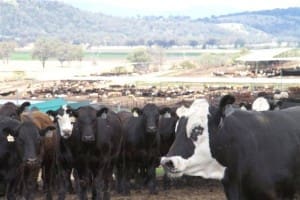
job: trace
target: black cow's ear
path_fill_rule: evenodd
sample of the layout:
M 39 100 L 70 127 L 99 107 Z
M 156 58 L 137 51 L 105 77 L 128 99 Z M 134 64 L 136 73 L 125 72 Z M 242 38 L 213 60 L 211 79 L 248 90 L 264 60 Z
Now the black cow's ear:
M 163 116 L 163 118 L 171 118 L 172 114 L 172 112 L 171 108 L 167 107 L 162 107 L 164 108 L 161 108 L 159 112 L 161 113 L 159 114 Z
M 3 132 L 7 138 L 8 135 L 14 136 L 12 137 L 17 137 L 18 133 L 16 129 L 13 129 L 9 127 L 7 127 L 3 129 Z
M 138 117 L 138 116 L 142 115 L 143 112 L 142 111 L 140 108 L 135 107 L 130 111 L 132 112 L 134 117 Z
M 106 107 L 101 108 L 98 112 L 97 110 L 97 117 L 101 117 L 103 119 L 107 119 L 108 108 Z
M 230 105 L 234 103 L 235 101 L 235 97 L 233 95 L 229 94 L 224 96 L 223 96 L 220 101 L 219 105 L 219 109 L 222 113 L 223 115 L 224 113 L 225 109 L 227 105 Z
M 27 101 L 21 104 L 21 105 L 17 110 L 18 115 L 19 115 L 23 112 L 24 112 L 25 109 L 31 105 L 30 102 Z
M 48 132 L 49 131 L 51 131 L 57 129 L 53 126 L 49 126 L 45 128 L 40 130 L 39 132 L 41 136 L 45 136 Z
M 49 110 L 45 113 L 49 115 L 52 121 L 56 121 L 56 116 L 58 115 L 58 111 Z
M 70 116 L 74 116 L 76 119 L 78 116 L 78 110 L 81 108 L 73 109 L 70 107 L 69 108 L 68 107 L 66 111 Z

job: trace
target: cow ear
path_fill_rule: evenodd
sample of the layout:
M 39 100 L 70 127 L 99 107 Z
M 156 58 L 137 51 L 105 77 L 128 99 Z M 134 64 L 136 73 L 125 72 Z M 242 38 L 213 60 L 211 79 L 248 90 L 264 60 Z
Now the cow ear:
M 142 110 L 139 108 L 136 107 L 131 110 L 131 111 L 134 117 L 138 117 L 138 116 L 142 115 Z
M 74 116 L 76 119 L 78 116 L 78 110 L 81 108 L 75 109 L 73 109 L 69 107 L 69 109 L 68 107 L 66 111 L 70 116 Z
M 222 112 L 223 116 L 226 109 L 226 106 L 229 105 L 233 104 L 235 101 L 235 97 L 232 95 L 228 94 L 228 95 L 223 96 L 220 101 L 219 106 L 219 110 Z
M 178 108 L 177 107 L 176 114 L 179 118 L 180 118 L 186 114 L 186 112 L 190 109 L 188 108 L 183 105 L 181 106 Z
M 30 102 L 27 101 L 21 104 L 21 105 L 17 110 L 18 115 L 19 115 L 23 112 L 24 112 L 25 109 L 31 105 Z
M 54 126 L 49 126 L 45 128 L 40 130 L 39 132 L 41 136 L 47 136 L 49 131 L 52 131 L 56 129 Z M 52 134 L 51 135 L 52 137 Z
M 101 117 L 103 119 L 107 119 L 108 108 L 107 107 L 103 107 L 105 108 L 101 108 L 98 112 L 97 110 L 97 117 Z
M 18 133 L 16 129 L 12 129 L 12 128 L 7 127 L 3 129 L 3 132 L 6 137 L 12 136 L 13 138 L 17 137 Z
M 163 107 L 165 108 L 160 109 L 160 116 L 161 114 L 163 118 L 171 118 L 171 112 L 172 112 L 171 108 L 167 107 Z
M 57 114 L 58 116 L 58 111 L 49 110 L 45 113 L 48 114 L 52 121 L 55 121 Z

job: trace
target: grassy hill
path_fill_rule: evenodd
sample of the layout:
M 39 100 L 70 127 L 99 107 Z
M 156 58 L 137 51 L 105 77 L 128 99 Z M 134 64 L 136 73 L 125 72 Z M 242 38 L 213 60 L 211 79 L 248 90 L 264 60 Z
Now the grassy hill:
M 126 45 L 149 44 L 155 43 L 162 46 L 181 45 L 190 45 L 205 44 L 209 45 L 222 44 L 233 44 L 237 42 L 248 43 L 256 43 L 269 42 L 273 40 L 284 41 L 300 41 L 299 21 L 300 19 L 300 8 L 296 8 L 258 12 L 241 13 L 229 15 L 195 20 L 188 17 L 180 16 L 173 16 L 168 18 L 156 16 L 123 18 L 106 15 L 99 13 L 94 13 L 80 10 L 64 3 L 51 0 L 0 0 L 0 39 L 12 38 L 16 39 L 21 43 L 25 43 L 33 41 L 38 37 L 56 37 L 65 40 L 70 40 L 75 43 L 86 43 L 108 45 Z

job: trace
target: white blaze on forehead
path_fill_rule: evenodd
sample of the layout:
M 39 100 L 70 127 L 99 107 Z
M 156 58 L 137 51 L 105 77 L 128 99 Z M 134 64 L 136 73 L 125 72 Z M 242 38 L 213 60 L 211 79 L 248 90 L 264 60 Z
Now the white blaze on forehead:
M 198 99 L 196 100 L 195 100 L 187 112 L 185 116 L 189 119 L 188 120 L 186 128 L 187 137 L 190 138 L 193 128 L 200 125 L 203 128 L 207 130 L 207 117 L 209 113 L 209 105 L 206 99 Z
M 262 97 L 257 97 L 259 98 L 256 98 L 252 105 L 252 110 L 259 111 L 266 111 L 270 109 L 270 105 L 266 98 Z
M 72 131 L 73 127 L 73 124 L 71 124 L 75 121 L 74 117 L 71 117 L 67 112 L 67 107 L 65 106 L 61 107 L 63 108 L 64 112 L 62 116 L 60 115 L 56 116 L 58 117 L 58 123 L 60 128 L 60 132 L 62 136 L 64 135 L 63 131 Z
M 182 107 L 181 105 L 178 109 L 177 107 L 176 113 L 179 118 L 185 115 L 185 114 L 188 110 L 190 108 L 186 108 L 186 107 L 182 105 Z

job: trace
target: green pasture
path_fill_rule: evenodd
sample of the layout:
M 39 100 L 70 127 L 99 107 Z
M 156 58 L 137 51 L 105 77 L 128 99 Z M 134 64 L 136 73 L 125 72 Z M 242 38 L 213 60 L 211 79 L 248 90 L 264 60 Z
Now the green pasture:
M 104 59 L 110 60 L 114 59 L 119 60 L 125 60 L 130 52 L 126 51 L 120 52 L 115 51 L 117 52 L 100 52 L 94 53 L 88 52 L 84 53 L 84 59 L 101 59 L 106 60 Z M 173 58 L 171 59 L 178 58 L 183 58 L 194 57 L 192 58 L 199 57 L 201 54 L 198 52 L 186 52 L 188 53 L 180 52 L 166 52 L 165 54 L 166 58 Z M 31 52 L 15 52 L 11 55 L 10 60 L 24 61 L 28 61 L 33 60 Z

